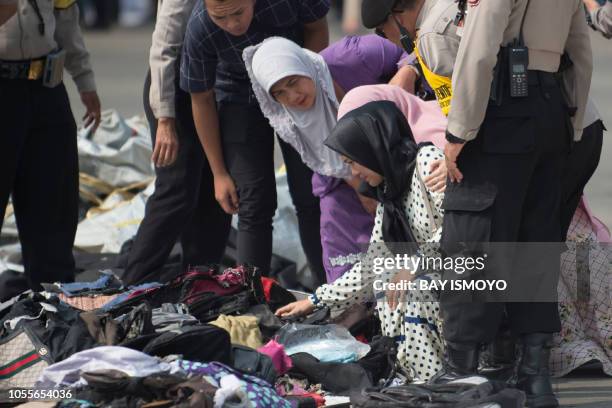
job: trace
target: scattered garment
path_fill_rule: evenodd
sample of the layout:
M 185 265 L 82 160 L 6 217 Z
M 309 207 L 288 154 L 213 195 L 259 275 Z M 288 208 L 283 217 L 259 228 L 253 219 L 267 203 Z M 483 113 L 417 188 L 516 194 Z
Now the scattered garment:
M 176 304 L 166 303 L 161 306 L 163 307 L 153 309 L 152 314 L 152 323 L 156 331 L 159 332 L 169 331 L 177 329 L 181 327 L 199 323 L 199 321 L 193 316 L 189 314 L 187 308 L 181 304 Z
M 215 320 L 209 323 L 227 331 L 230 335 L 232 343 L 241 345 L 256 349 L 262 346 L 263 342 L 261 332 L 258 326 L 257 318 L 253 316 L 231 316 L 221 315 Z
M 144 353 L 123 347 L 113 346 L 103 346 L 77 353 L 63 361 L 52 365 L 46 368 L 36 383 L 36 388 L 40 389 L 63 388 L 82 386 L 86 384 L 82 377 L 82 373 L 100 370 L 116 370 L 131 376 L 143 377 L 161 372 L 173 373 L 177 371 L 172 366 Z
M 275 368 L 278 375 L 282 375 L 291 369 L 292 365 L 292 359 L 287 355 L 283 346 L 275 341 L 276 340 L 271 340 L 265 345 L 259 348 L 257 351 L 270 357 L 273 363 Z
M 147 291 L 162 287 L 164 285 L 156 282 L 147 283 L 131 287 L 126 291 L 120 294 L 113 299 L 102 307 L 102 310 L 107 311 L 119 306 L 124 302 L 129 299 L 144 293 Z
M 249 403 L 245 388 L 240 380 L 235 375 L 227 375 L 222 377 L 219 382 L 220 386 L 217 390 L 214 397 L 214 408 L 222 408 L 231 404 L 232 407 L 239 408 L 249 408 Z
M 363 367 L 356 363 L 329 363 L 321 362 L 311 355 L 307 353 L 299 353 L 291 356 L 294 365 L 289 375 L 298 375 L 306 377 L 311 384 L 320 384 L 324 390 L 336 395 L 348 396 L 352 392 L 361 390 L 370 387 L 374 385 L 367 371 Z
M 180 360 L 170 363 L 174 369 L 181 370 L 186 373 L 196 375 L 202 375 L 210 383 L 216 387 L 220 387 L 222 378 L 228 375 L 232 375 L 238 378 L 241 382 L 246 391 L 251 408 L 267 408 L 271 407 L 280 408 L 291 408 L 291 404 L 277 394 L 270 384 L 256 377 L 240 373 L 236 370 L 220 363 L 200 363 Z
M 89 296 L 91 295 L 81 296 L 67 296 L 63 293 L 58 294 L 59 299 L 73 307 L 80 310 L 85 311 L 92 311 L 101 308 L 105 305 L 110 302 L 118 296 L 118 294 L 108 295 L 97 295 Z
M 44 289 L 51 292 L 60 292 L 69 297 L 89 295 L 105 295 L 118 293 L 124 289 L 123 285 L 119 279 L 115 275 L 110 272 L 102 271 L 100 276 L 96 281 L 90 282 L 55 283 L 51 284 L 42 284 Z
M 213 398 L 217 389 L 201 377 L 188 378 L 183 373 L 171 374 L 162 372 L 143 377 L 132 377 L 120 371 L 114 370 L 100 370 L 95 372 L 82 373 L 87 385 L 73 391 L 75 398 L 88 401 L 98 407 L 123 407 L 127 408 L 166 407 L 176 406 L 184 407 L 213 408 Z M 74 406 L 80 406 L 75 402 Z

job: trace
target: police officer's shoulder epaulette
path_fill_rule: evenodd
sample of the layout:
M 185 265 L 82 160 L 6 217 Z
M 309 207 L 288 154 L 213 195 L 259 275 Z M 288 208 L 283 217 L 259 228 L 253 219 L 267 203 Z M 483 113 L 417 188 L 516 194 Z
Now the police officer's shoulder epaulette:
M 438 34 L 444 34 L 449 26 L 453 21 L 453 19 L 449 17 L 456 11 L 456 4 L 452 1 L 448 6 L 443 9 L 439 15 L 439 17 L 435 23 L 433 27 L 432 31 Z
M 72 6 L 76 3 L 77 0 L 54 0 L 54 8 L 59 9 L 66 9 Z M 104 1 L 106 0 L 102 0 Z

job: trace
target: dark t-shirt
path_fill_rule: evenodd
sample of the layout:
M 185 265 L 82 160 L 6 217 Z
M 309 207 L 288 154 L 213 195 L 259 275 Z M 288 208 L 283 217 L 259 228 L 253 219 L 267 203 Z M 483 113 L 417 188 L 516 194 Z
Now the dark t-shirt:
M 331 0 L 256 0 L 253 20 L 248 30 L 244 35 L 236 37 L 218 27 L 209 16 L 202 0 L 195 7 L 188 23 L 182 55 L 180 84 L 182 89 L 190 93 L 203 92 L 214 88 L 217 100 L 248 104 L 257 104 L 242 57 L 242 52 L 246 47 L 258 44 L 265 39 L 274 36 L 285 37 L 298 43 L 302 42 L 303 25 L 323 18 L 329 10 Z

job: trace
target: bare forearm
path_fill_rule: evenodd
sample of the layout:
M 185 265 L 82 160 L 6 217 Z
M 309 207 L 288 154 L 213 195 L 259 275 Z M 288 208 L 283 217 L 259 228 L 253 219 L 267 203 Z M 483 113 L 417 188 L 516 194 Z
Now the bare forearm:
M 415 67 L 411 65 L 407 65 L 399 69 L 398 71 L 388 84 L 399 86 L 408 92 L 414 95 L 415 89 L 415 83 L 417 78 L 418 78 Z
M 319 52 L 326 48 L 329 44 L 329 30 L 327 21 L 325 17 L 317 21 L 309 24 L 304 25 L 304 47 L 314 52 Z
M 192 102 L 192 109 L 196 130 L 214 176 L 219 176 L 227 174 L 227 170 L 223 158 L 223 152 L 221 142 L 219 120 L 214 97 L 214 91 L 207 91 L 209 92 L 191 94 Z

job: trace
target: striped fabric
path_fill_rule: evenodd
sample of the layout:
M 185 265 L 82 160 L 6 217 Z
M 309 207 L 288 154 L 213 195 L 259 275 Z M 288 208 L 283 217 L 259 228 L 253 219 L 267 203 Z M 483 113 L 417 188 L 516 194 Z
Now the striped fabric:
M 49 364 L 41 357 L 48 352 L 43 348 L 38 350 L 24 331 L 11 339 L 0 345 L 0 389 L 19 388 L 31 388 L 42 372 Z

